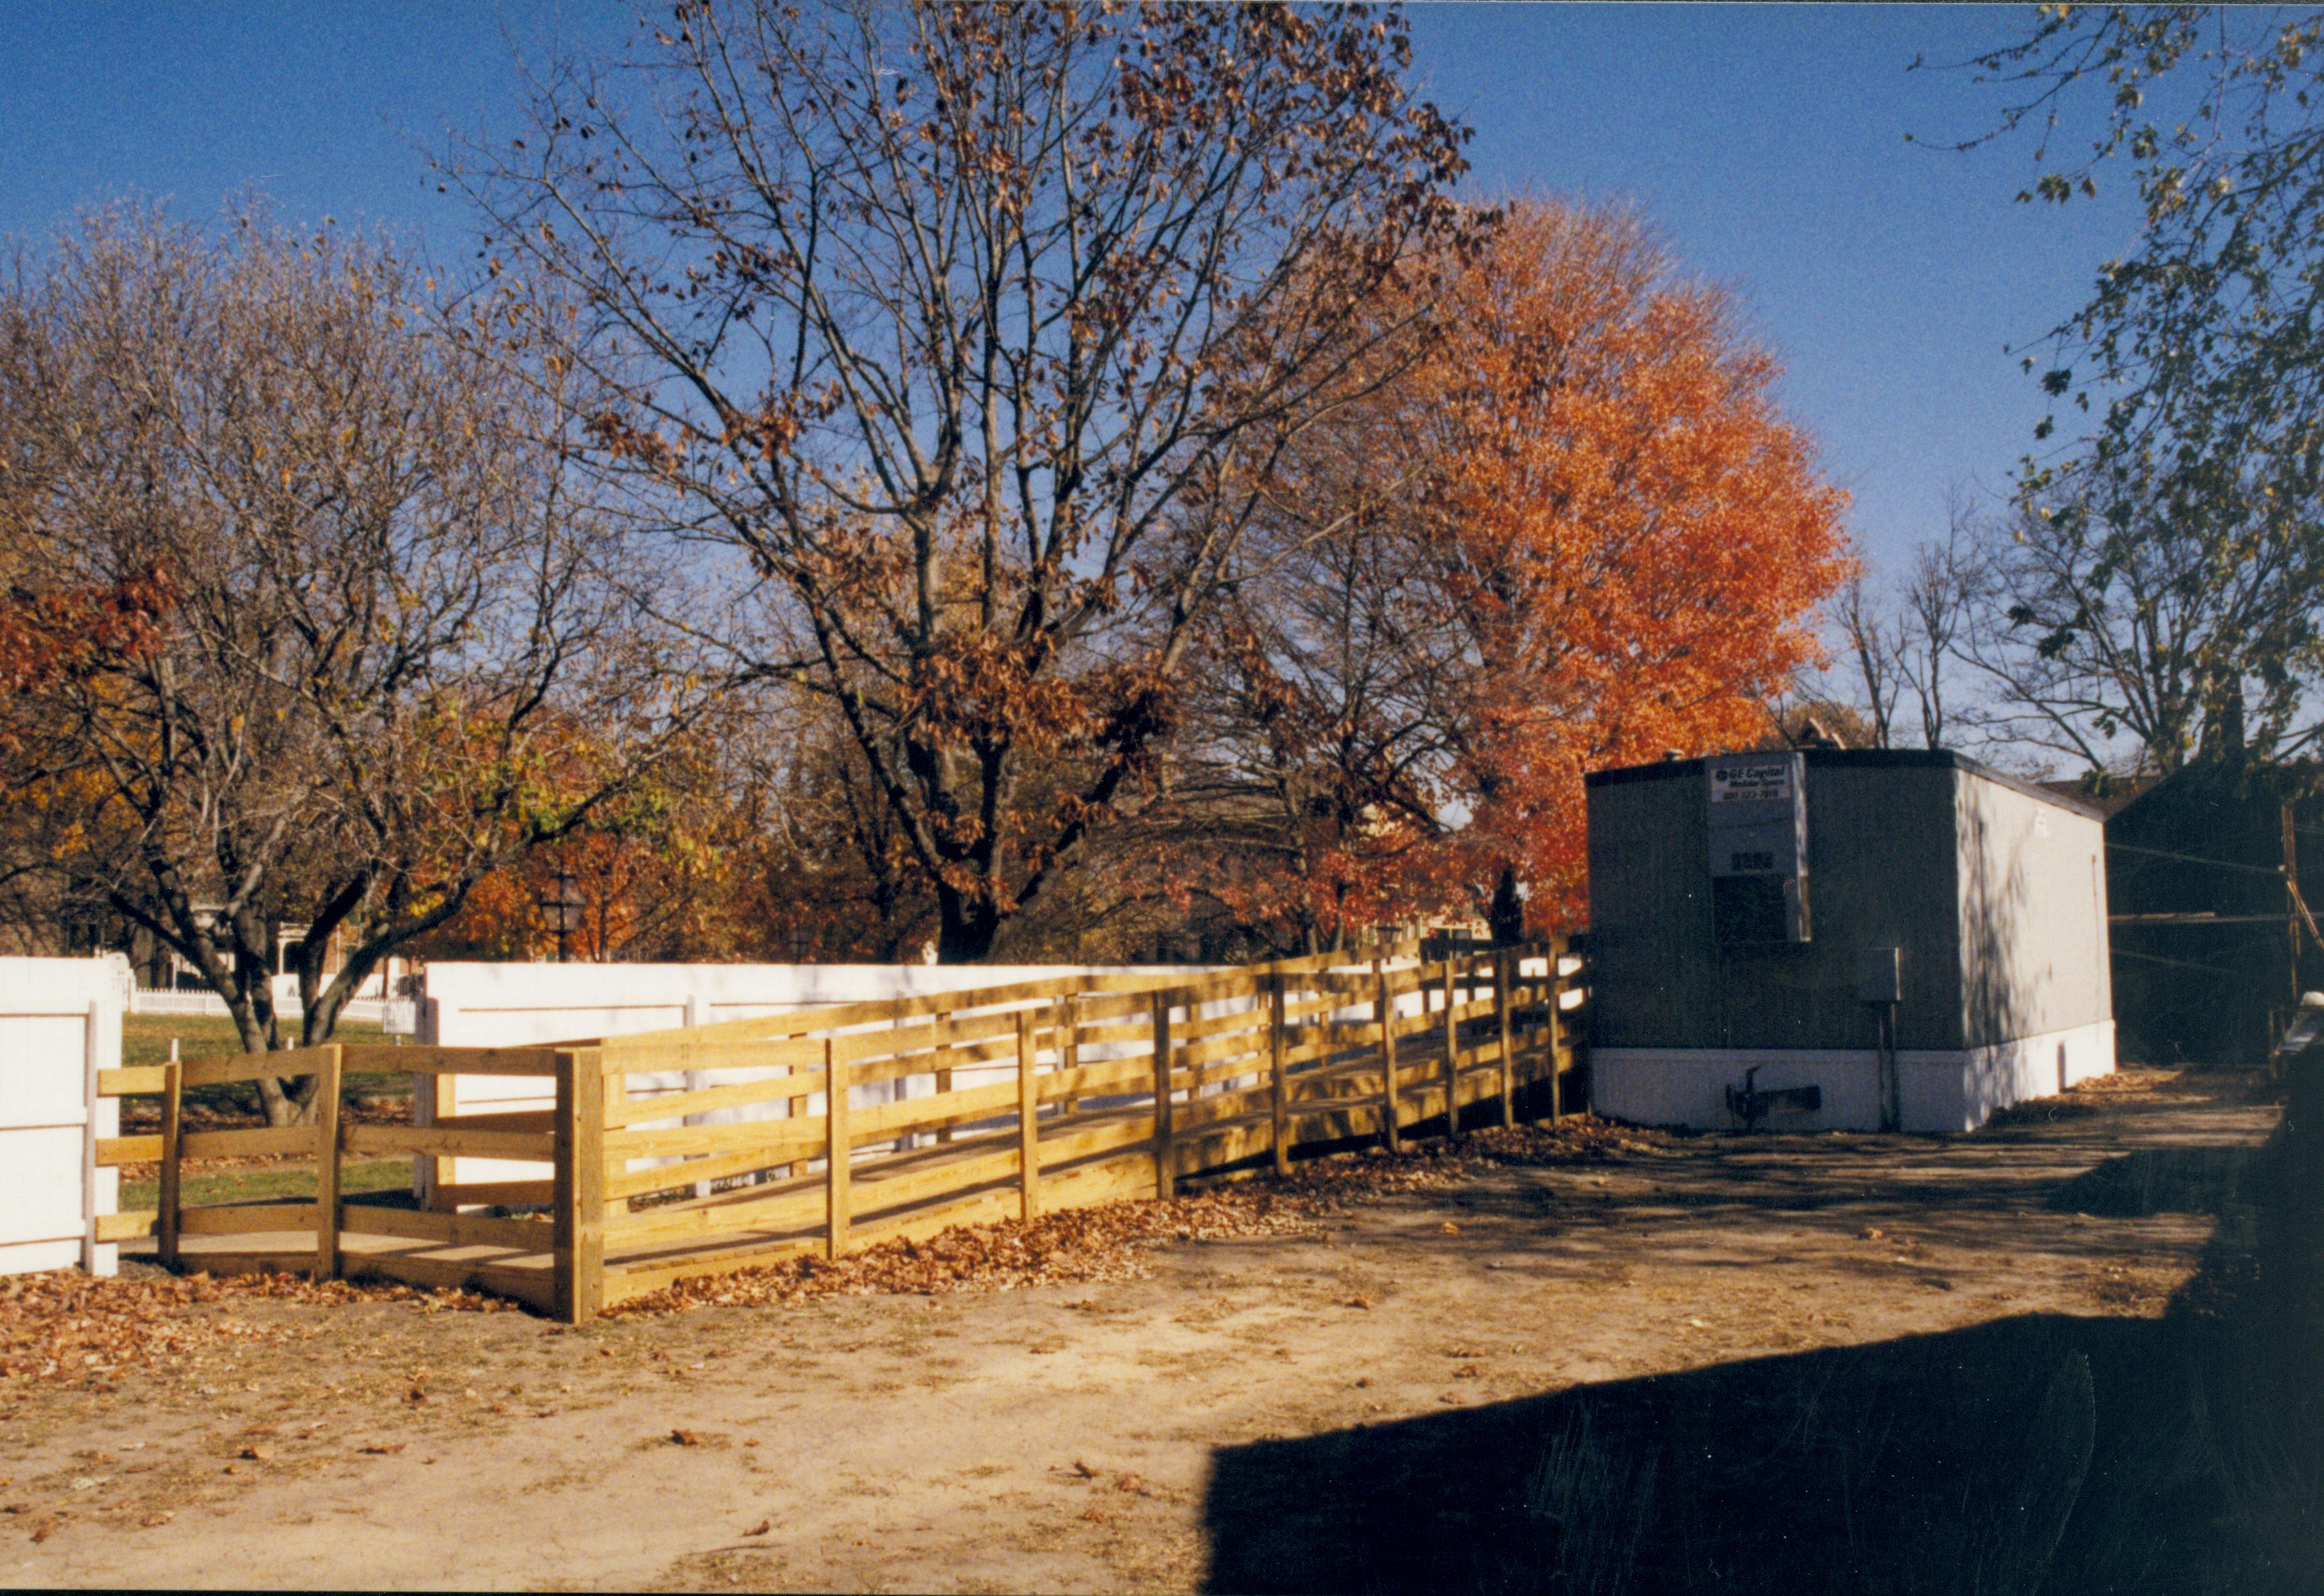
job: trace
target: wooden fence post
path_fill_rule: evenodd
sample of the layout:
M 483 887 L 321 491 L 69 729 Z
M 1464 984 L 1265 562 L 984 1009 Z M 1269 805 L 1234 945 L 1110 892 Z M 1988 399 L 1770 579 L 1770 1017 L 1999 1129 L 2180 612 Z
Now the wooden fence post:
M 1563 937 L 1551 939 L 1548 946 L 1548 979 L 1545 984 L 1549 1017 L 1551 1119 L 1554 1123 L 1561 1120 L 1563 1112 L 1563 1080 L 1571 1057 L 1562 999 L 1565 987 L 1563 969 L 1566 943 Z
M 1019 1093 L 1019 1152 L 1020 1169 L 1020 1219 L 1029 1223 L 1040 1212 L 1036 1035 L 1031 1010 L 1021 1010 L 1015 1015 Z
M 172 1046 L 173 1056 L 164 1065 L 164 1081 L 161 1113 L 161 1154 L 158 1173 L 157 1259 L 163 1268 L 174 1268 L 180 1264 L 180 1225 L 182 1066 Z
M 1383 960 L 1376 955 L 1373 962 L 1376 987 L 1376 1015 L 1379 1030 L 1383 1069 L 1383 1101 L 1382 1116 L 1386 1144 L 1392 1154 L 1402 1150 L 1394 1008 Z
M 1069 1073 L 1078 1068 L 1079 999 L 1077 995 L 1069 993 L 1057 1001 L 1054 1011 L 1057 1043 L 1058 1070 Z M 1077 1098 L 1068 1095 L 1061 1100 L 1058 1112 L 1062 1115 L 1074 1113 L 1078 1105 Z
M 1459 1109 L 1458 1095 L 1460 1076 L 1459 1034 L 1456 1010 L 1455 961 L 1449 951 L 1443 964 L 1442 982 L 1443 995 L 1443 1028 L 1444 1053 L 1444 1080 L 1446 1094 L 1447 1139 L 1455 1138 L 1459 1133 Z
M 1494 983 L 1499 1054 L 1499 1081 L 1502 1123 L 1506 1129 L 1515 1125 L 1510 985 L 1517 967 L 1517 959 L 1505 948 L 1496 954 Z
M 415 1084 L 414 1103 L 420 1103 L 419 1092 L 426 1091 L 430 1112 L 428 1123 L 439 1124 L 457 1114 L 457 1076 L 447 1073 L 413 1077 Z M 430 1157 L 428 1161 L 430 1173 L 429 1205 L 430 1211 L 449 1213 L 457 1211 L 457 1204 L 444 1195 L 447 1187 L 456 1182 L 456 1160 L 451 1157 Z
M 318 1281 L 335 1278 L 339 1268 L 340 1193 L 339 1132 L 344 1055 L 343 1045 L 334 1043 L 328 1047 L 318 1078 L 315 1099 L 316 1254 L 311 1278 Z
M 604 1067 L 602 1049 L 589 1048 L 557 1052 L 553 1201 L 553 1293 L 558 1316 L 572 1324 L 589 1322 L 604 1305 L 605 1117 Z
M 939 1013 L 931 1017 L 931 1040 L 934 1047 L 940 1050 L 952 1045 L 951 1019 L 948 1014 Z M 954 1088 L 954 1072 L 948 1068 L 939 1068 L 935 1073 L 935 1093 L 940 1097 L 950 1093 Z M 935 1131 L 936 1142 L 940 1145 L 950 1144 L 954 1139 L 954 1127 L 944 1124 Z
M 1273 1161 L 1277 1174 L 1287 1174 L 1290 1167 L 1289 1125 L 1286 1065 L 1286 976 L 1276 974 L 1263 978 L 1269 1007 L 1269 1038 Z
M 1167 993 L 1156 993 L 1150 1004 L 1153 1048 L 1154 1132 L 1153 1144 L 1157 1197 L 1168 1197 L 1175 1195 L 1175 1181 L 1172 1171 L 1172 1136 L 1170 1005 Z
M 827 1213 L 826 1258 L 835 1259 L 844 1255 L 849 1247 L 849 1232 L 852 1221 L 850 1178 L 851 1150 L 848 1131 L 848 1068 L 841 1057 L 837 1038 L 826 1038 L 824 1045 L 826 1111 L 826 1182 Z

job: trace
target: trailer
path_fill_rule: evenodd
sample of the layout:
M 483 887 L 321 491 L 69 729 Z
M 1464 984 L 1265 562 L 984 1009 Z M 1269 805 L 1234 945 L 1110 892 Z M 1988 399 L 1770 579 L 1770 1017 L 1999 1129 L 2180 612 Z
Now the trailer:
M 1588 777 L 1588 847 L 1594 978 L 1591 1094 L 1598 1112 L 1636 1123 L 1692 1128 L 1967 1131 L 2010 1102 L 2049 1094 L 2115 1067 L 2103 822 L 2094 807 L 1946 751 L 1812 750 L 1721 755 L 1601 770 Z

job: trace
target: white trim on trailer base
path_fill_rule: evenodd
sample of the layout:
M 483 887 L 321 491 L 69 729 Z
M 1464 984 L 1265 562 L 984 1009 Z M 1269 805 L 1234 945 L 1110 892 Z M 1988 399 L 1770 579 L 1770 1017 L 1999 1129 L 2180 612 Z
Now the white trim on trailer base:
M 1591 1052 L 1591 1105 L 1600 1115 L 1643 1125 L 1703 1130 L 1742 1129 L 1728 1104 L 1727 1087 L 1742 1085 L 1747 1070 L 1757 1066 L 1754 1084 L 1760 1092 L 1820 1086 L 1823 1103 L 1817 1111 L 1773 1113 L 1760 1123 L 1767 1130 L 1877 1130 L 1879 1126 L 1878 1053 L 1874 1049 L 1708 1049 L 1600 1047 Z M 2115 1024 L 2108 1020 L 1979 1048 L 1945 1051 L 1901 1050 L 1897 1055 L 1904 1130 L 1923 1133 L 1964 1132 L 1978 1128 L 1997 1110 L 2020 1102 L 2055 1094 L 2070 1084 L 2115 1072 Z

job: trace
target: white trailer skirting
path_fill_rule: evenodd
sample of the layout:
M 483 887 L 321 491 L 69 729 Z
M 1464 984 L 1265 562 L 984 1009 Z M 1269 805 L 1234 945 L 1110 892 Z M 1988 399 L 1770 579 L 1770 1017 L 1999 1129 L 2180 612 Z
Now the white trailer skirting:
M 1779 1113 L 1762 1122 L 1772 1130 L 1875 1130 L 1879 1125 L 1878 1056 L 1875 1049 L 1686 1049 L 1604 1047 L 1591 1052 L 1591 1105 L 1601 1115 L 1645 1125 L 1711 1130 L 1738 1128 L 1725 1090 L 1743 1084 L 1746 1069 L 1758 1067 L 1754 1084 L 1763 1092 L 1812 1085 L 1821 1088 L 1822 1107 L 1813 1112 Z M 2057 1093 L 2080 1081 L 2113 1073 L 2116 1066 L 2114 1021 L 2108 1020 L 1982 1048 L 1951 1051 L 1900 1050 L 1897 1057 L 1903 1129 L 1909 1132 L 1960 1132 L 1976 1130 L 1997 1109 Z

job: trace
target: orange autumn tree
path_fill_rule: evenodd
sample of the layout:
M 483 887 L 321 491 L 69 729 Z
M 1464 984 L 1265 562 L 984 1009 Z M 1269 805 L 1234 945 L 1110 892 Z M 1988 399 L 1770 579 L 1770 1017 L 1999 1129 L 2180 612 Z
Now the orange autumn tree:
M 1243 903 L 1325 942 L 1344 924 L 1488 909 L 1504 935 L 1517 931 L 1527 898 L 1535 929 L 1579 922 L 1584 884 L 1582 774 L 1591 769 L 1749 743 L 1766 732 L 1765 702 L 1816 655 L 1811 612 L 1846 578 L 1842 494 L 1817 476 L 1810 441 L 1775 405 L 1775 363 L 1742 334 L 1725 295 L 1679 277 L 1667 254 L 1632 213 L 1527 198 L 1508 206 L 1489 249 L 1451 273 L 1433 360 L 1381 401 L 1358 406 L 1312 446 L 1311 480 L 1332 492 L 1286 518 L 1287 540 L 1319 513 L 1351 518 L 1360 530 L 1292 563 L 1280 579 L 1243 595 L 1213 674 L 1214 729 L 1209 770 L 1238 772 L 1250 813 L 1271 793 L 1299 839 L 1278 851 L 1270 880 L 1247 841 L 1237 848 Z
M 1451 679 L 1456 702 L 1445 707 L 1473 817 L 1459 836 L 1464 852 L 1492 868 L 1506 917 L 1513 887 L 1523 881 L 1546 919 L 1578 922 L 1584 884 L 1582 774 L 1588 769 L 1738 745 L 1765 733 L 1765 706 L 1818 651 L 1808 618 L 1848 576 L 1840 493 L 1817 477 L 1810 439 L 1775 406 L 1775 362 L 1742 335 L 1723 293 L 1674 279 L 1671 261 L 1633 215 L 1534 201 L 1513 207 L 1493 252 L 1461 280 L 1444 355 L 1443 402 L 1424 410 L 1447 471 L 1426 540 L 1442 560 L 1446 612 L 1480 668 Z

